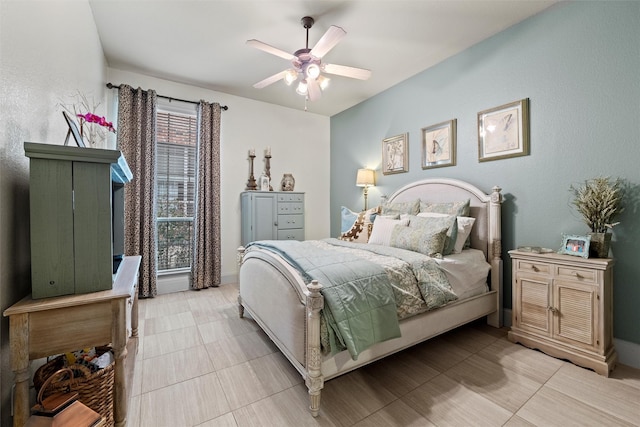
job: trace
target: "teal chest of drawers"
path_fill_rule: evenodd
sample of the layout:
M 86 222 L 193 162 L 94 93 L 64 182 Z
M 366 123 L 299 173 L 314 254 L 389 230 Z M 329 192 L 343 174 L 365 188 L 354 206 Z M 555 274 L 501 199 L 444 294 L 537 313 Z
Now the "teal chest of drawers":
M 243 246 L 253 241 L 262 240 L 305 240 L 304 207 L 304 193 L 298 192 L 274 192 L 248 191 L 241 193 L 241 241 Z

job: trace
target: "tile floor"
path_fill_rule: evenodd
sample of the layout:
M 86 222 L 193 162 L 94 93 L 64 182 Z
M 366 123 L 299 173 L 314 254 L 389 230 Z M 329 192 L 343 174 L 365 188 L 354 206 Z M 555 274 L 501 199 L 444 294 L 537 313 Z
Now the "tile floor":
M 591 371 L 509 342 L 504 329 L 498 330 L 479 323 L 466 326 L 373 364 L 327 382 L 323 391 L 319 418 L 312 418 L 308 411 L 308 396 L 301 377 L 251 319 L 238 317 L 236 284 L 217 288 L 164 295 L 140 301 L 140 338 L 129 408 L 128 427 L 301 426 L 604 426 L 640 426 L 640 370 L 618 364 L 611 378 L 604 378 Z

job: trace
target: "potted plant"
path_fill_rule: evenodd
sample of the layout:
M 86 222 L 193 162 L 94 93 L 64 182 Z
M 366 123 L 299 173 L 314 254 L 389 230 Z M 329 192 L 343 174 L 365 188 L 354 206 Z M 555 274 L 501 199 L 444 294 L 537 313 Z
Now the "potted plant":
M 574 197 L 572 203 L 576 208 L 591 231 L 591 244 L 590 251 L 595 257 L 607 259 L 611 240 L 611 234 L 609 230 L 619 223 L 613 221 L 624 209 L 622 205 L 622 181 L 600 176 L 586 181 L 578 186 L 571 185 L 570 190 Z

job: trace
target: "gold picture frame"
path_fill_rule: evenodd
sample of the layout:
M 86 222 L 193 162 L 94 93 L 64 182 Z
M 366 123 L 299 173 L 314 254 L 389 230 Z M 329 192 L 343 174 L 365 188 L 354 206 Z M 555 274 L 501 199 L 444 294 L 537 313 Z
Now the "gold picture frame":
M 456 165 L 456 135 L 457 119 L 448 120 L 428 127 L 422 128 L 422 169 L 428 169 Z
M 478 117 L 478 138 L 479 162 L 529 155 L 529 98 L 524 99 L 479 112 Z
M 408 133 L 402 134 L 387 138 L 382 141 L 382 171 L 384 175 L 399 173 L 408 172 Z

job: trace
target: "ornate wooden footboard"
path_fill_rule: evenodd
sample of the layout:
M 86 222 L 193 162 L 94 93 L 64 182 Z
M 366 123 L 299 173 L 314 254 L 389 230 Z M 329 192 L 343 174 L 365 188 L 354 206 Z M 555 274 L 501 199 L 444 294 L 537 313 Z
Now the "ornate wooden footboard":
M 316 281 L 306 284 L 296 270 L 277 255 L 264 250 L 239 248 L 238 256 L 240 265 L 239 279 L 240 285 L 239 304 L 241 317 L 245 310 L 260 326 L 303 377 L 310 396 L 310 411 L 317 417 L 320 406 L 320 395 L 324 381 L 345 373 L 479 318 L 487 315 L 487 322 L 494 327 L 502 326 L 501 200 L 501 189 L 495 186 L 489 196 L 470 184 L 452 179 L 429 179 L 416 182 L 403 187 L 389 197 L 390 202 L 412 201 L 417 198 L 430 202 L 449 202 L 470 199 L 471 215 L 477 219 L 471 235 L 471 246 L 483 251 L 490 266 L 489 292 L 456 302 L 441 308 L 403 320 L 400 326 L 403 336 L 374 345 L 360 354 L 357 361 L 352 360 L 345 350 L 331 357 L 322 354 L 320 346 L 320 312 L 325 304 L 321 291 L 322 285 Z

